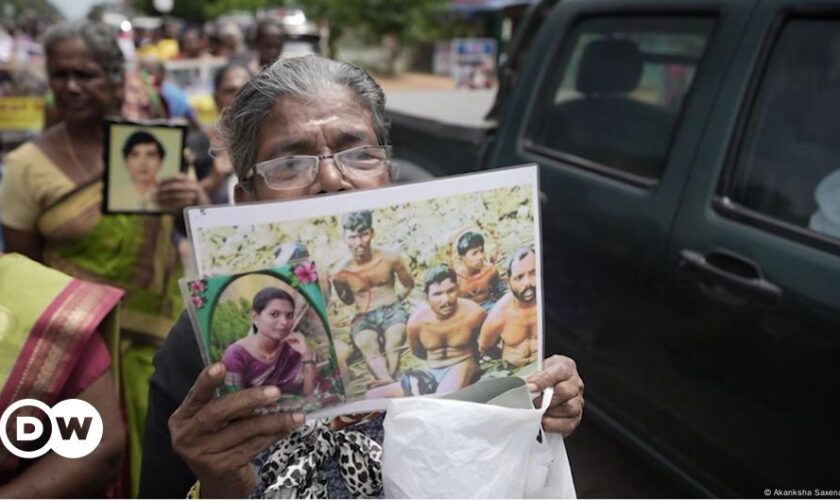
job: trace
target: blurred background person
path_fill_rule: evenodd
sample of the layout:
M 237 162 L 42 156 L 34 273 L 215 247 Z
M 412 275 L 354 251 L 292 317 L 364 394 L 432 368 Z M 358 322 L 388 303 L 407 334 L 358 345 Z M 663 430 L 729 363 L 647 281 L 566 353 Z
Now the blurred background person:
M 180 50 L 178 38 L 179 26 L 179 22 L 172 18 L 164 18 L 160 28 L 160 36 L 157 45 L 157 57 L 162 60 L 167 60 L 175 58 L 179 54 Z
M 163 98 L 155 86 L 153 77 L 142 68 L 129 68 L 124 73 L 123 96 L 120 110 L 123 117 L 130 119 L 163 119 L 168 118 L 168 112 Z
M 179 39 L 179 48 L 178 59 L 195 59 L 204 57 L 208 55 L 207 50 L 206 41 L 197 27 L 188 27 L 183 30 Z
M 216 51 L 213 55 L 219 57 L 227 57 L 233 60 L 238 57 L 242 57 L 244 50 L 242 30 L 235 23 L 229 22 L 218 24 L 216 31 L 216 35 L 218 39 L 218 43 Z
M 230 200 L 230 193 L 235 180 L 233 173 L 233 167 L 224 148 L 222 139 L 216 122 L 196 133 L 190 133 L 188 137 L 188 145 L 195 154 L 195 163 L 196 173 L 205 191 L 209 196 L 212 202 L 216 204 L 227 204 Z M 214 77 L 213 86 L 213 98 L 219 116 L 228 107 L 241 87 L 245 85 L 252 75 L 251 71 L 245 66 L 235 63 L 231 63 L 220 69 Z
M 272 18 L 268 18 L 260 21 L 256 26 L 253 45 L 256 58 L 252 62 L 251 69 L 254 74 L 261 69 L 271 64 L 281 56 L 285 40 L 284 30 L 280 21 Z
M 207 51 L 211 57 L 226 57 L 227 55 L 224 50 L 219 33 L 219 28 L 218 23 L 209 21 L 204 24 L 204 32 L 207 42 Z
M 170 238 L 175 220 L 172 216 L 115 215 L 101 213 L 103 161 L 103 117 L 120 113 L 125 83 L 124 60 L 113 30 L 104 24 L 90 21 L 70 21 L 52 27 L 44 37 L 48 80 L 61 121 L 6 156 L 5 172 L 0 199 L 2 230 L 7 251 L 20 253 L 72 276 L 121 288 L 126 292 L 120 309 L 122 381 L 131 448 L 130 462 L 136 479 L 139 464 L 140 440 L 146 405 L 147 381 L 152 369 L 151 358 L 179 312 L 181 300 L 177 285 L 181 270 Z M 158 182 L 157 203 L 164 209 L 175 213 L 187 206 L 206 203 L 207 199 L 199 184 L 188 176 L 180 174 Z
M 163 113 L 166 118 L 184 120 L 192 127 L 198 127 L 195 112 L 192 108 L 185 92 L 175 84 L 167 80 L 165 67 L 162 60 L 155 58 L 144 58 L 140 60 L 139 77 L 147 79 L 154 91 L 160 98 L 165 109 Z
M 174 19 L 168 18 L 164 18 L 159 26 L 150 29 L 144 32 L 136 51 L 138 57 L 143 58 L 156 58 L 162 60 L 167 60 L 175 58 L 179 52 L 179 46 L 177 38 L 177 24 Z

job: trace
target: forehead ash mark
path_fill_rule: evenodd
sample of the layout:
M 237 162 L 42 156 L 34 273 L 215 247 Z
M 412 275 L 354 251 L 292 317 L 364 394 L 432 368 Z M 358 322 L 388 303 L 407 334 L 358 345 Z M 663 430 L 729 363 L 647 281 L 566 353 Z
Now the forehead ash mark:
M 337 115 L 333 115 L 323 118 L 315 118 L 305 121 L 303 125 L 312 126 L 320 126 L 336 122 L 340 119 Z

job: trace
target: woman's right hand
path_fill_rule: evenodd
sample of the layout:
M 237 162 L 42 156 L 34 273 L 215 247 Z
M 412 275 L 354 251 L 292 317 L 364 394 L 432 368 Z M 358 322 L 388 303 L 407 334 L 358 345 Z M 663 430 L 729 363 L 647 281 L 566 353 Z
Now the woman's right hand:
M 171 416 L 168 423 L 173 449 L 187 464 L 201 482 L 200 496 L 207 498 L 216 497 L 238 498 L 247 497 L 256 484 L 256 478 L 251 463 L 258 454 L 278 440 L 284 438 L 303 423 L 303 414 L 278 413 L 263 415 L 253 415 L 254 410 L 273 403 L 280 394 L 279 389 L 271 386 L 251 388 L 214 398 L 215 390 L 224 379 L 225 369 L 223 364 L 217 363 L 204 368 L 183 402 Z
M 180 216 L 183 209 L 191 206 L 202 205 L 210 205 L 210 198 L 194 175 L 183 173 L 178 174 L 161 179 L 157 182 L 154 199 L 163 210 L 168 211 Z

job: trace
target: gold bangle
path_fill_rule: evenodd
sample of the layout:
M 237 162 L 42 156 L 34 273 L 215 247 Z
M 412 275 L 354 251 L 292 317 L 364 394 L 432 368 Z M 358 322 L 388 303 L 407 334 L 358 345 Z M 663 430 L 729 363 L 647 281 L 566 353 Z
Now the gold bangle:
M 191 499 L 195 500 L 200 499 L 200 481 L 198 480 L 197 479 L 190 489 L 186 497 L 187 499 Z

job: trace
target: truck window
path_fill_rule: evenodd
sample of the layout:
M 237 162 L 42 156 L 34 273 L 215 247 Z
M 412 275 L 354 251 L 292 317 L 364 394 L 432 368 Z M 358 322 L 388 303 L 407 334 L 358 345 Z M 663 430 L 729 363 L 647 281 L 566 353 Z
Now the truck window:
M 598 170 L 608 169 L 630 177 L 659 180 L 664 170 L 670 144 L 683 103 L 690 89 L 714 23 L 713 18 L 664 16 L 588 17 L 578 23 L 550 66 L 557 69 L 548 75 L 532 113 L 526 142 L 538 146 L 538 150 L 555 152 L 562 159 L 584 167 L 594 162 Z
M 771 230 L 799 229 L 800 234 L 816 233 L 840 240 L 840 20 L 794 18 L 788 20 L 780 30 L 758 78 L 753 100 L 744 117 L 743 138 L 720 188 L 726 200 L 760 215 L 769 216 Z

